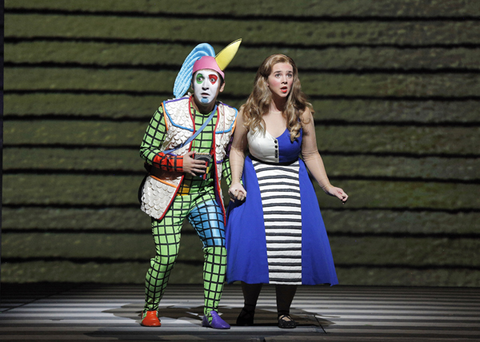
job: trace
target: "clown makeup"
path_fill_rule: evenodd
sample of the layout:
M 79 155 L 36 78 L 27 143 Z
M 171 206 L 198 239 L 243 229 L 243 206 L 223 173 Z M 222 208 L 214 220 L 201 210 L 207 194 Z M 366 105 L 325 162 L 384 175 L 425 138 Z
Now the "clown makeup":
M 203 69 L 196 72 L 194 76 L 193 85 L 194 94 L 197 100 L 203 104 L 208 104 L 216 100 L 219 90 L 219 86 L 221 82 L 218 73 L 212 70 L 208 69 Z

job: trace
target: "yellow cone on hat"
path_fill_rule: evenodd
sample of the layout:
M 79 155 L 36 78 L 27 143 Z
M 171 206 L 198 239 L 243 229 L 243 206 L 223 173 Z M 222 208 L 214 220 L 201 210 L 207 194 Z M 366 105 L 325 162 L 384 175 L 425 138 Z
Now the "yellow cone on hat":
M 233 59 L 236 54 L 239 47 L 242 41 L 242 39 L 241 38 L 232 42 L 216 55 L 215 59 L 217 63 L 221 70 L 224 70 L 229 64 Z

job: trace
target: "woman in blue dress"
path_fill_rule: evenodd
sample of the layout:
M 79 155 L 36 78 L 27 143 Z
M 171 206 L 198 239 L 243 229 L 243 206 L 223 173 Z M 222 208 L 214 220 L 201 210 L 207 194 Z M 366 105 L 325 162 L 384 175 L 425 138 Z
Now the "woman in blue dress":
M 313 186 L 308 175 L 307 168 L 324 191 L 345 203 L 349 197 L 342 189 L 331 185 L 327 176 L 323 162 L 317 148 L 312 107 L 302 92 L 297 69 L 293 60 L 286 55 L 276 54 L 267 58 L 258 69 L 253 90 L 247 101 L 240 109 L 230 155 L 232 182 L 229 192 L 231 199 L 226 231 L 227 237 L 227 282 L 241 281 L 244 298 L 244 306 L 237 320 L 237 325 L 253 325 L 255 308 L 262 284 L 275 284 L 279 328 L 296 328 L 296 322 L 288 315 L 297 285 L 338 284 L 331 250 Z M 247 145 L 249 154 L 245 156 Z

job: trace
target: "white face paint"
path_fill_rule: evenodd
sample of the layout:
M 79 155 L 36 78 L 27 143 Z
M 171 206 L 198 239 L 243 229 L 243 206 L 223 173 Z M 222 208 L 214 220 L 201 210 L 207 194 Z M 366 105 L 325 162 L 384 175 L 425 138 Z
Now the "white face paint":
M 209 69 L 203 69 L 196 72 L 194 76 L 193 85 L 194 95 L 198 101 L 204 104 L 208 104 L 216 100 L 219 91 L 219 86 L 221 82 L 220 77 L 217 72 Z

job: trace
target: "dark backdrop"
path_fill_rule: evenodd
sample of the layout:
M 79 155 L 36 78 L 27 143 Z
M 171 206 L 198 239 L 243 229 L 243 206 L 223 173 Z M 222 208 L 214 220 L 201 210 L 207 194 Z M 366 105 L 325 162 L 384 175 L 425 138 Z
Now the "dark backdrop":
M 241 48 L 226 72 L 226 89 L 220 100 L 239 108 L 251 89 L 256 69 L 267 55 L 278 52 L 290 55 L 298 64 L 303 87 L 314 106 L 318 145 L 332 183 L 345 189 L 351 198 L 344 207 L 318 190 L 318 197 L 331 242 L 341 285 L 480 286 L 479 178 L 480 88 L 480 9 L 477 1 L 447 0 L 434 2 L 417 0 L 395 1 L 354 0 L 194 1 L 103 0 L 99 1 L 5 0 L 5 70 L 3 178 L 2 282 L 85 282 L 142 283 L 153 249 L 148 216 L 140 212 L 136 197 L 143 170 L 138 150 L 146 125 L 161 101 L 172 97 L 173 81 L 185 57 L 197 43 L 210 42 L 217 52 L 233 40 L 243 38 Z M 202 247 L 191 227 L 185 225 L 179 260 L 170 280 L 179 283 L 201 282 Z

